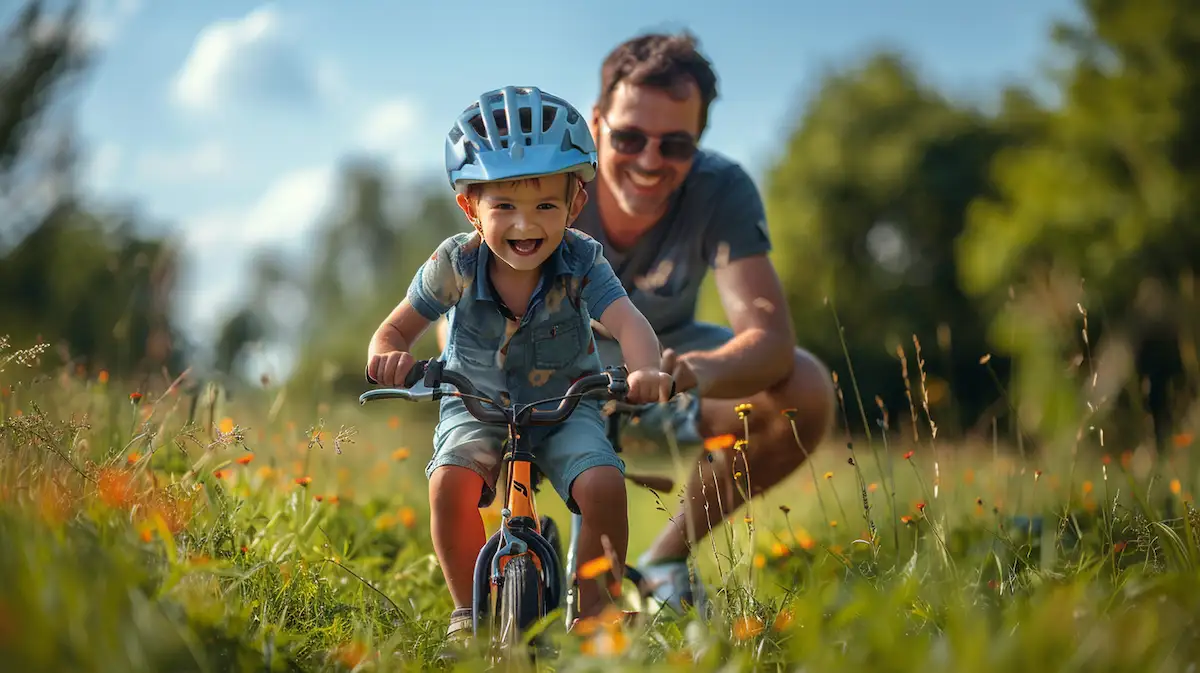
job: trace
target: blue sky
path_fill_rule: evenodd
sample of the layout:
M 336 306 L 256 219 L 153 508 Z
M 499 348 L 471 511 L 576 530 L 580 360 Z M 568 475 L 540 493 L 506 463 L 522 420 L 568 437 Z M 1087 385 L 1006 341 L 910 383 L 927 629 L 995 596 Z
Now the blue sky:
M 302 251 L 333 193 L 335 164 L 349 152 L 365 152 L 383 158 L 402 176 L 440 171 L 442 137 L 455 115 L 482 91 L 509 84 L 541 86 L 586 110 L 597 97 L 599 62 L 616 43 L 648 29 L 687 27 L 698 35 L 719 76 L 720 93 L 703 143 L 743 162 L 754 175 L 761 175 L 823 70 L 859 58 L 875 47 L 894 47 L 908 54 L 926 77 L 951 93 L 988 96 L 1002 82 L 1033 77 L 1049 55 L 1050 20 L 1078 15 L 1073 0 L 1032 0 L 990 3 L 945 0 L 745 1 L 617 0 L 593 4 L 523 0 L 505 2 L 275 0 L 268 3 L 226 0 L 95 0 L 89 4 L 90 36 L 103 50 L 80 101 L 78 121 L 89 150 L 87 188 L 100 198 L 134 201 L 186 245 L 189 270 L 183 277 L 186 324 L 202 335 L 237 298 L 241 272 L 252 251 L 263 246 Z

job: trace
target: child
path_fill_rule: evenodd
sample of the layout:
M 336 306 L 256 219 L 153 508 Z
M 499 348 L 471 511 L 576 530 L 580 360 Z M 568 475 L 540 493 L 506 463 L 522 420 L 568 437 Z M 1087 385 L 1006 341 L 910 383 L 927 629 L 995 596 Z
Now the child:
M 630 403 L 666 401 L 672 386 L 671 376 L 660 371 L 660 345 L 647 319 L 632 305 L 597 241 L 569 227 L 587 202 L 583 185 L 596 175 L 596 150 L 585 119 L 566 101 L 533 88 L 508 87 L 485 93 L 459 116 L 445 143 L 446 170 L 458 204 L 476 231 L 457 234 L 444 241 L 416 273 L 406 296 L 379 327 L 369 346 L 368 373 L 382 385 L 400 386 L 415 361 L 408 350 L 433 321 L 449 312 L 449 334 L 444 355 L 447 368 L 466 374 L 483 393 L 501 401 L 531 401 L 564 395 L 572 380 L 602 370 L 589 320 L 594 317 L 618 339 L 627 366 Z M 479 423 L 456 397 L 443 397 L 434 437 L 433 456 L 427 467 L 433 544 L 456 608 L 451 616 L 450 633 L 469 634 L 474 564 L 486 537 L 479 510 L 494 500 L 505 427 Z M 601 536 L 607 535 L 619 559 L 625 559 L 628 531 L 623 465 L 607 439 L 599 400 L 586 400 L 562 425 L 531 428 L 538 466 L 571 510 L 584 515 L 578 553 L 584 561 L 603 555 Z M 607 598 L 592 582 L 581 585 L 581 616 L 598 615 Z

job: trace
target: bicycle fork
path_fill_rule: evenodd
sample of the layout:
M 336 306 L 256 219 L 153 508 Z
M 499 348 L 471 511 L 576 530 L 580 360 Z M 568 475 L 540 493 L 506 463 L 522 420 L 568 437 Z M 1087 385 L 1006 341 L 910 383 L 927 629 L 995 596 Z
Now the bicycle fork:
M 582 524 L 582 514 L 572 513 L 571 520 L 571 529 L 566 557 L 567 599 L 565 609 L 565 625 L 569 629 L 578 615 L 578 607 L 577 607 L 579 584 L 576 574 L 578 560 L 577 552 Z

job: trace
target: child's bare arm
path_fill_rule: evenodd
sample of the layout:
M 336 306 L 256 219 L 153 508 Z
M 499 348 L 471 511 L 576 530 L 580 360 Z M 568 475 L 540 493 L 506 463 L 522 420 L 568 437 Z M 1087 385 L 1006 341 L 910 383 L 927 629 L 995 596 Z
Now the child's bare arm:
M 628 380 L 629 389 L 628 400 L 634 403 L 665 402 L 672 394 L 672 376 L 661 371 L 661 346 L 649 322 L 626 295 L 612 302 L 600 317 L 600 324 L 610 332 L 620 345 L 623 357 L 630 372 Z
M 427 330 L 431 323 L 414 308 L 406 297 L 393 310 L 377 329 L 369 343 L 367 372 L 370 377 L 384 386 L 400 386 L 415 360 L 410 353 L 411 345 Z
M 628 297 L 621 297 L 611 303 L 599 318 L 601 325 L 610 332 L 620 345 L 624 361 L 631 372 L 652 367 L 657 370 L 661 362 L 661 348 L 657 337 L 648 321 Z

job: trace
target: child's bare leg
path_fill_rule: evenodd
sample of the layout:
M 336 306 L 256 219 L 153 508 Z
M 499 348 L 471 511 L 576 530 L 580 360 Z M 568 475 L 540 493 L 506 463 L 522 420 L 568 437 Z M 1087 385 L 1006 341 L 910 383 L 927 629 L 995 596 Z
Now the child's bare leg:
M 594 580 L 580 579 L 580 617 L 588 617 L 598 615 L 611 600 L 607 589 L 614 575 L 619 578 L 623 577 L 628 538 L 627 502 L 624 477 L 618 468 L 610 466 L 597 466 L 584 471 L 575 479 L 571 489 L 571 495 L 583 516 L 578 549 L 579 566 L 604 554 L 601 536 L 607 536 L 617 558 L 611 574 L 607 573 Z
M 474 566 L 479 552 L 486 540 L 484 527 L 478 507 L 481 490 L 484 484 L 483 479 L 471 469 L 453 465 L 446 465 L 436 469 L 430 477 L 429 492 L 431 515 L 431 534 L 434 548 L 442 569 L 443 574 L 456 608 L 470 607 L 472 600 Z

